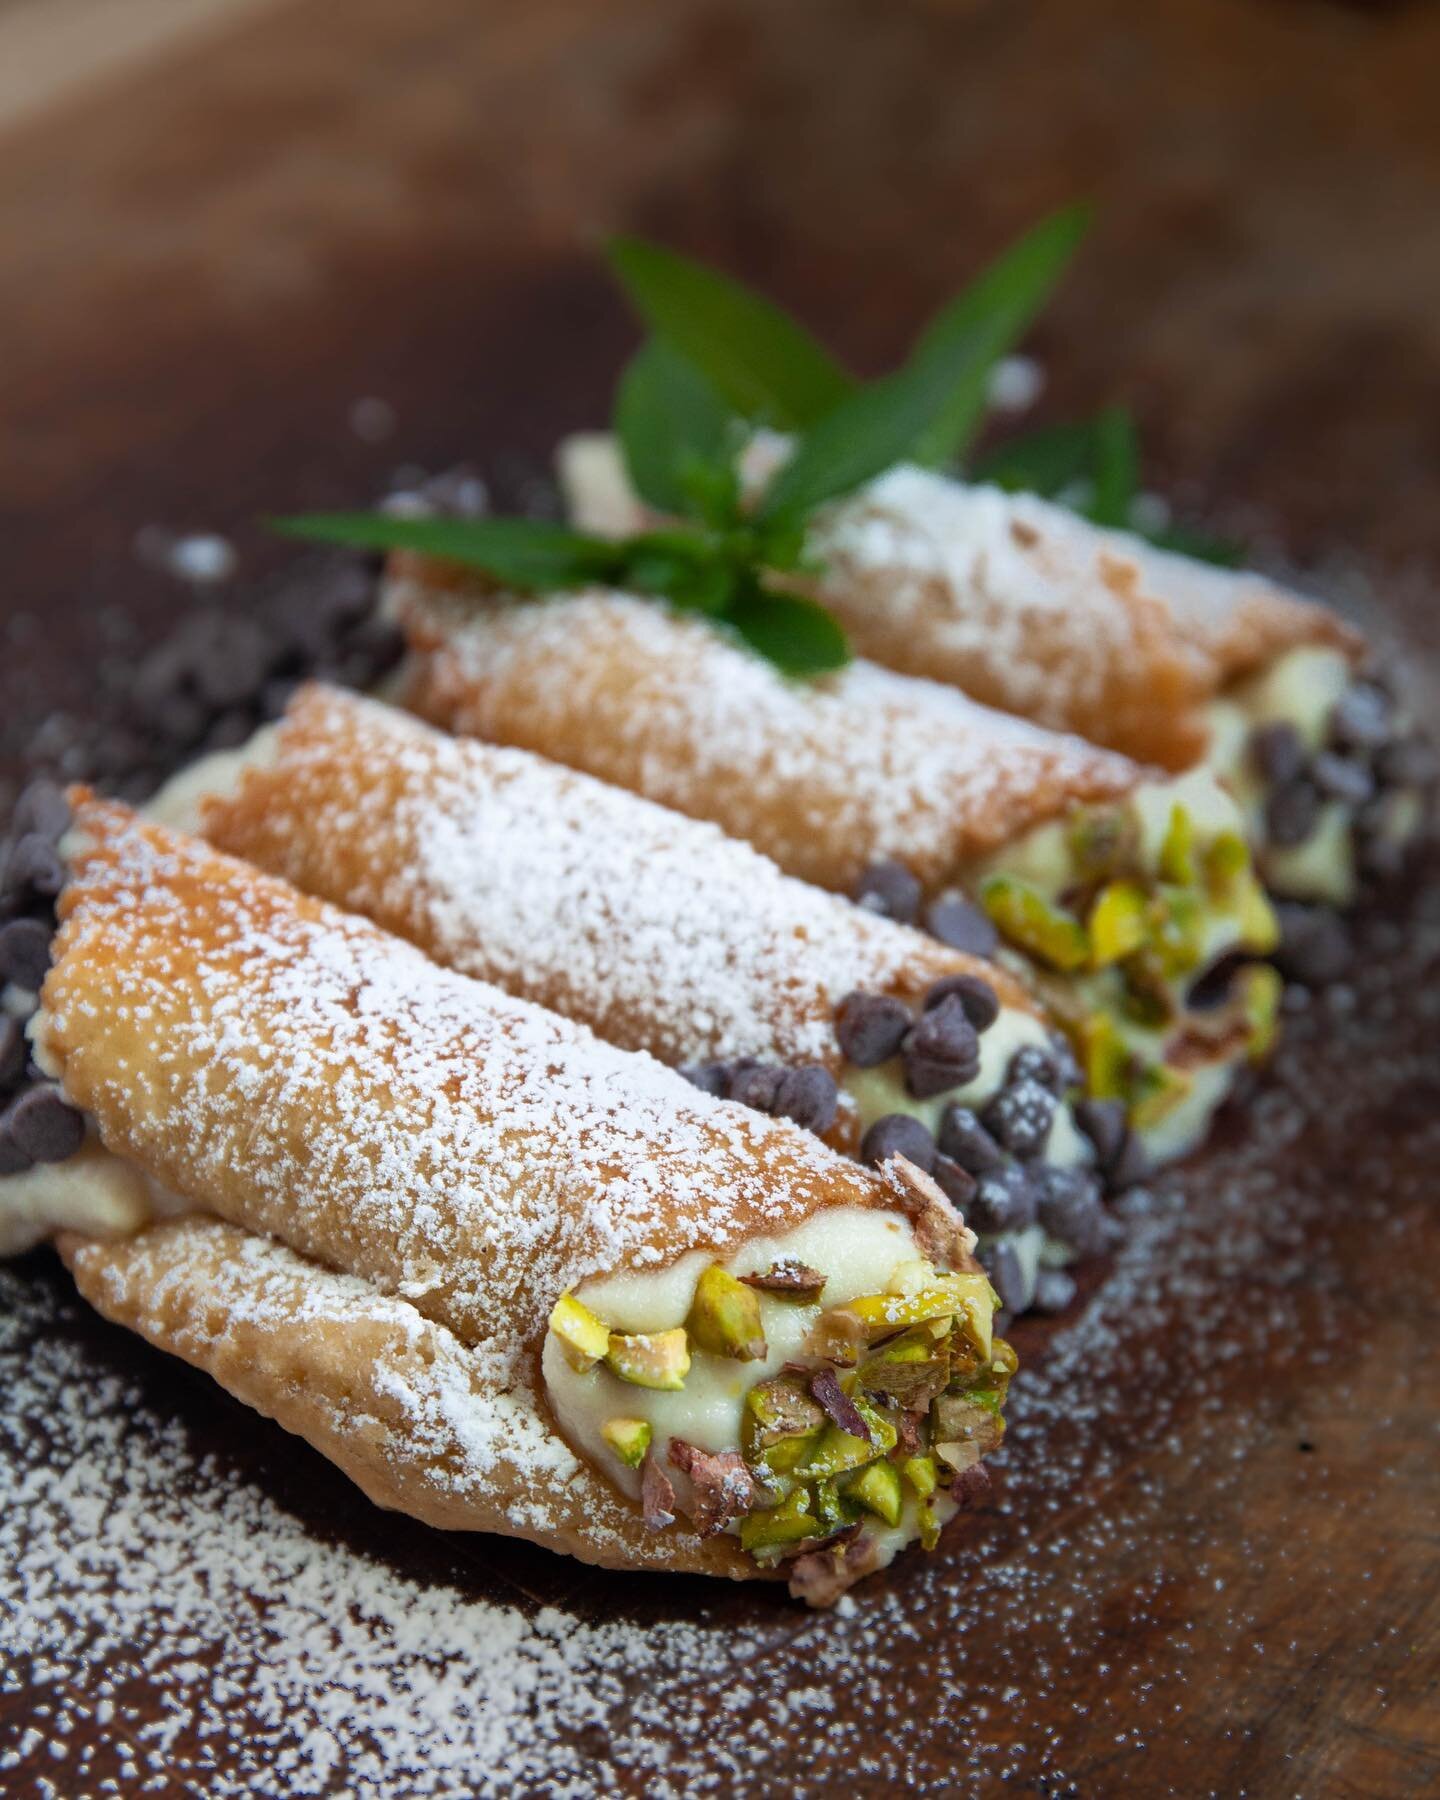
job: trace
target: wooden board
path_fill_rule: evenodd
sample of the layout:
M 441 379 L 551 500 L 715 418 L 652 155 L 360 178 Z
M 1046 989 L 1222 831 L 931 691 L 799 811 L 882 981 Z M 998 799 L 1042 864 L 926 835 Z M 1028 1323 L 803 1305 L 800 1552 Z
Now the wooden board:
M 1038 338 L 1051 417 L 1123 396 L 1141 413 L 1157 480 L 1207 517 L 1317 561 L 1347 593 L 1363 586 L 1423 653 L 1436 650 L 1434 497 L 1440 434 L 1440 133 L 1432 109 L 1440 25 L 1429 9 L 1109 0 L 1093 5 L 674 0 L 667 6 L 366 0 L 293 0 L 38 111 L 0 142 L 0 527 L 9 557 L 0 717 L 11 766 L 48 705 L 85 707 L 106 665 L 193 601 L 133 553 L 144 525 L 233 532 L 248 581 L 284 560 L 252 523 L 265 510 L 361 499 L 397 465 L 540 458 L 560 429 L 597 420 L 632 330 L 594 263 L 598 235 L 621 225 L 658 233 L 766 282 L 866 368 L 894 352 L 915 320 L 1013 230 L 1080 191 L 1101 203 L 1095 242 Z M 1435 1161 L 1440 1125 L 1434 997 L 1440 945 L 1431 867 L 1373 932 L 1357 986 L 1297 1018 L 1267 1098 L 1178 1183 L 1184 1216 L 1160 1208 L 1081 1320 L 1021 1332 L 1027 1360 L 997 1499 L 936 1561 L 911 1560 L 840 1618 L 813 1620 L 773 1596 L 599 1576 L 513 1545 L 440 1539 L 369 1511 L 318 1461 L 118 1334 L 66 1317 L 41 1334 L 134 1379 L 138 1406 L 328 1541 L 465 1602 L 655 1627 L 658 1661 L 550 1745 L 547 1779 L 654 1792 L 703 1784 L 757 1792 L 1403 1795 L 1440 1785 Z M 0 1686 L 0 1743 L 25 1746 L 0 1789 L 81 1795 L 125 1774 L 127 1722 L 94 1723 L 80 1676 L 46 1681 L 17 1663 Z M 152 1792 L 289 1791 L 289 1777 L 183 1720 Z M 664 1649 L 676 1621 L 744 1657 L 729 1685 Z M 347 425 L 362 395 L 394 407 L 396 431 L 376 446 Z M 56 1763 L 47 1741 L 68 1704 L 89 1760 Z M 167 1683 L 151 1670 L 126 1690 L 132 1710 L 158 1717 Z M 23 1277 L 65 1291 L 43 1257 Z M 419 1788 L 397 1765 L 387 1792 Z

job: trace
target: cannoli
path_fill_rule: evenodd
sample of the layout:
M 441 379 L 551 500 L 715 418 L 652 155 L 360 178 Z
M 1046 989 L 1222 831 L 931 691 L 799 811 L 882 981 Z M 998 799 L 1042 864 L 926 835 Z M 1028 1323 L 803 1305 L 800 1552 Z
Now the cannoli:
M 903 918 L 922 912 L 929 929 L 959 947 L 1015 958 L 1077 1046 L 1094 1097 L 1121 1100 L 1156 1155 L 1175 1154 L 1195 1143 L 1240 1064 L 1269 1047 L 1279 989 L 1271 970 L 1234 961 L 1274 946 L 1274 918 L 1252 873 L 1236 807 L 1205 771 L 1161 780 L 1125 758 L 982 707 L 954 690 L 856 662 L 835 678 L 794 684 L 707 623 L 616 592 L 595 590 L 533 604 L 508 598 L 437 564 L 398 557 L 389 599 L 409 630 L 413 659 L 406 699 L 426 717 L 453 730 L 535 750 L 719 825 L 754 844 L 790 873 Z
M 412 946 L 205 845 L 81 795 L 34 1047 L 69 1102 L 86 1112 L 106 1153 L 138 1168 L 179 1214 L 115 1242 L 62 1240 L 83 1289 L 100 1309 L 189 1360 L 329 1453 L 378 1500 L 439 1524 L 515 1534 L 608 1566 L 787 1576 L 796 1594 L 822 1603 L 916 1536 L 932 1545 L 946 1519 L 980 1490 L 1014 1357 L 993 1331 L 995 1294 L 973 1257 L 975 1238 L 931 1179 L 896 1156 L 878 1174 L 840 1156 L 799 1128 L 700 1093 L 653 1060 L 606 1045 L 582 1027 L 433 964 Z
M 1366 885 L 1395 873 L 1421 826 L 1435 775 L 1435 759 L 1358 632 L 1330 611 L 1253 572 L 1231 572 L 1155 547 L 1132 533 L 1098 527 L 1056 503 L 902 465 L 819 514 L 810 533 L 814 594 L 842 623 L 861 654 L 896 670 L 952 684 L 987 704 L 1177 772 L 1204 764 L 1225 783 L 1242 807 L 1259 872 L 1273 895 L 1292 901 L 1345 909 Z M 612 440 L 598 434 L 571 440 L 561 453 L 561 475 L 576 519 L 597 531 L 622 532 L 640 520 Z M 757 494 L 786 452 L 786 440 L 759 433 L 745 456 L 746 485 Z
M 338 690 L 313 685 L 298 692 L 279 728 L 267 728 L 242 752 L 211 757 L 181 775 L 151 803 L 151 813 L 416 943 L 434 960 L 576 1019 L 623 1048 L 647 1051 L 707 1090 L 804 1125 L 876 1165 L 898 1148 L 942 1186 L 981 1234 L 980 1254 L 1008 1312 L 1066 1304 L 1075 1288 L 1063 1265 L 1106 1247 L 1110 1222 L 1100 1203 L 1100 1175 L 1121 1181 L 1134 1156 L 1116 1107 L 1080 1106 L 1074 1058 L 1012 974 L 783 874 L 763 855 L 717 829 L 528 752 L 440 734 L 403 711 Z

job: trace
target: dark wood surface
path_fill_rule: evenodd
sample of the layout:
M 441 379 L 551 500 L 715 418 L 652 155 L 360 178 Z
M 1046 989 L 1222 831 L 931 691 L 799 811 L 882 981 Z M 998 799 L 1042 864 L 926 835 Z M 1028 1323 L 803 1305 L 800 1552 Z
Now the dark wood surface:
M 8 557 L 0 715 L 11 765 L 48 706 L 86 707 L 103 666 L 192 602 L 133 553 L 145 525 L 232 531 L 249 581 L 284 560 L 251 523 L 262 510 L 361 499 L 398 464 L 540 458 L 560 429 L 597 420 L 632 329 L 595 265 L 595 240 L 619 225 L 657 233 L 766 282 L 866 368 L 894 352 L 917 317 L 1017 228 L 1077 192 L 1101 205 L 1095 239 L 1038 338 L 1049 417 L 1124 397 L 1143 419 L 1154 481 L 1198 515 L 1312 564 L 1434 656 L 1440 418 L 1440 19 L 1431 8 L 1260 3 L 755 3 L 421 0 L 297 0 L 35 117 L 0 144 L 0 532 Z M 314 1526 L 457 1591 L 638 1621 L 679 1616 L 762 1634 L 767 1693 L 810 1684 L 824 1655 L 845 1718 L 776 1735 L 753 1791 L 1390 1796 L 1440 1788 L 1440 1598 L 1435 1167 L 1440 1121 L 1434 1001 L 1440 943 L 1431 866 L 1379 921 L 1355 992 L 1296 1018 L 1269 1095 L 1182 1177 L 1184 1217 L 1162 1210 L 1080 1320 L 1020 1332 L 1027 1358 L 997 1500 L 937 1559 L 907 1561 L 843 1619 L 813 1620 L 773 1596 L 601 1577 L 535 1551 L 434 1537 L 373 1513 L 267 1426 L 216 1414 L 200 1385 L 94 1324 L 73 1328 L 136 1373 L 146 1397 Z M 742 1728 L 678 1666 L 647 1697 L 672 1700 L 672 1750 L 703 1770 L 707 1731 Z M 649 1787 L 646 1770 L 614 1753 L 630 1700 L 580 1742 L 597 1786 Z M 394 436 L 367 446 L 346 425 L 362 394 L 394 405 Z M 0 1690 L 0 1730 L 22 1723 L 34 1692 Z M 0 1789 L 53 1775 L 39 1750 Z M 897 1603 L 914 1616 L 915 1636 L 876 1629 Z M 849 1643 L 855 1667 L 837 1682 L 832 1656 Z M 27 1278 L 60 1281 L 42 1257 Z

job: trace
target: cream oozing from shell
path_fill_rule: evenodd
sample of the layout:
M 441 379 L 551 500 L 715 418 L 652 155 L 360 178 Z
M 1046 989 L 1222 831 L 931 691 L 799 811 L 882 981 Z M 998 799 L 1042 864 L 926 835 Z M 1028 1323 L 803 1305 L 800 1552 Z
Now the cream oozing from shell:
M 740 1361 L 691 1347 L 691 1364 L 682 1390 L 656 1391 L 622 1380 L 602 1364 L 582 1372 L 571 1366 L 553 1332 L 546 1333 L 541 1368 L 548 1397 L 564 1438 L 630 1497 L 640 1499 L 641 1472 L 624 1464 L 601 1435 L 605 1422 L 617 1418 L 642 1419 L 651 1426 L 653 1450 L 674 1486 L 680 1506 L 688 1510 L 690 1483 L 665 1454 L 673 1437 L 712 1452 L 741 1449 L 746 1397 L 753 1387 L 794 1361 L 821 1366 L 804 1348 L 822 1311 L 860 1296 L 885 1291 L 897 1266 L 920 1255 L 909 1220 L 895 1211 L 838 1206 L 816 1214 L 787 1233 L 753 1239 L 722 1265 L 735 1276 L 760 1273 L 787 1259 L 807 1264 L 827 1277 L 820 1300 L 809 1304 L 756 1290 L 767 1347 L 765 1360 Z M 714 1259 L 706 1252 L 693 1252 L 663 1270 L 631 1272 L 593 1278 L 576 1289 L 576 1297 L 611 1329 L 629 1334 L 659 1332 L 684 1323 L 701 1273 Z M 882 1565 L 919 1534 L 913 1500 L 909 1498 L 895 1527 L 868 1516 L 865 1531 L 878 1544 Z M 940 1522 L 953 1515 L 954 1505 L 942 1493 L 935 1495 Z

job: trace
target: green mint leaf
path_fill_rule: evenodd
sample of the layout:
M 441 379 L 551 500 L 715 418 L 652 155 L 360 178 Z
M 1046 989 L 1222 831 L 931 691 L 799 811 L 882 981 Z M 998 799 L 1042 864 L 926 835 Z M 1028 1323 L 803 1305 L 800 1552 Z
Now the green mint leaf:
M 926 369 L 948 391 L 934 421 L 911 448 L 909 459 L 936 468 L 961 457 L 972 440 L 985 411 L 989 375 L 995 363 L 1023 336 L 1053 290 L 1089 225 L 1089 209 L 1077 205 L 1060 210 L 1040 222 L 994 261 L 934 319 L 918 341 L 905 367 Z
M 1243 561 L 1241 546 L 1186 526 L 1174 524 L 1142 533 L 1155 547 L 1225 568 L 1238 568 Z
M 739 284 L 686 257 L 638 239 L 618 237 L 607 246 L 611 269 L 648 325 L 698 368 L 732 410 L 743 418 L 786 431 L 810 425 L 849 393 L 855 384 L 828 353 L 789 314 Z
M 1095 524 L 1128 529 L 1139 486 L 1138 445 L 1133 421 L 1125 409 L 1113 407 L 1102 412 L 1096 422 L 1096 456 L 1093 478 L 1093 494 L 1086 513 Z
M 717 393 L 691 361 L 657 338 L 644 345 L 624 370 L 616 395 L 614 423 L 632 486 L 651 507 L 663 514 L 697 516 L 711 523 L 734 514 L 738 494 L 731 415 Z
M 395 517 L 368 513 L 324 513 L 270 520 L 271 528 L 288 537 L 370 550 L 405 549 L 432 555 L 484 571 L 502 583 L 524 591 L 546 591 L 615 579 L 624 564 L 623 548 L 612 541 L 579 533 L 551 523 L 509 518 L 456 519 Z
M 621 542 L 624 563 L 618 579 L 626 586 L 638 592 L 667 598 L 678 607 L 718 616 L 726 610 L 735 592 L 737 573 L 735 566 L 712 542 L 692 533 L 677 530 L 651 532 Z
M 1092 419 L 1047 427 L 1009 439 L 975 460 L 968 471 L 971 482 L 992 484 L 1010 492 L 1024 491 L 1055 499 L 1082 486 L 1092 491 L 1098 457 L 1098 421 Z
M 833 672 L 845 666 L 851 659 L 850 645 L 839 623 L 822 607 L 807 598 L 765 590 L 754 580 L 747 582 L 725 616 L 728 623 L 752 649 L 789 676 L 810 677 Z
M 947 395 L 944 385 L 936 381 L 934 366 L 915 367 L 858 388 L 799 438 L 794 452 L 767 489 L 755 515 L 756 526 L 767 533 L 777 527 L 801 525 L 820 504 L 843 497 L 884 471 L 908 459 L 915 443 L 933 427 Z

